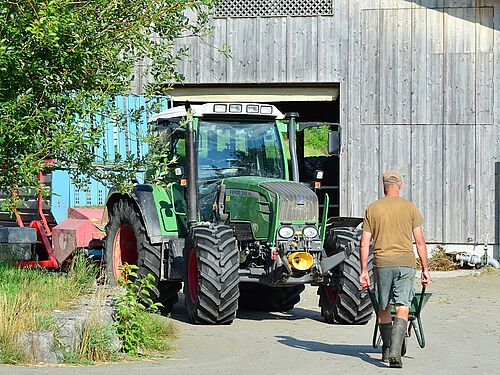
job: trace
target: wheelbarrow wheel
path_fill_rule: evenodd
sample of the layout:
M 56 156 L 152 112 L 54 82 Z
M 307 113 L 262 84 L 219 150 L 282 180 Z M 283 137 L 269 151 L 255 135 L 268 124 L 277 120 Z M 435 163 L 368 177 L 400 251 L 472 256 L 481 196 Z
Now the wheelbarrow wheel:
M 359 245 L 361 234 L 361 230 L 350 227 L 339 227 L 329 231 L 325 240 L 325 248 L 328 256 L 330 256 L 346 249 L 350 244 L 354 244 L 354 249 L 346 260 L 333 269 L 332 285 L 321 285 L 318 289 L 318 293 L 320 298 L 319 305 L 321 308 L 321 313 L 326 322 L 352 325 L 355 324 L 366 324 L 371 318 L 373 310 L 370 298 L 366 290 L 361 287 L 359 280 L 359 276 L 361 271 Z M 372 267 L 372 255 L 370 255 L 368 261 L 368 266 L 371 278 L 373 274 Z

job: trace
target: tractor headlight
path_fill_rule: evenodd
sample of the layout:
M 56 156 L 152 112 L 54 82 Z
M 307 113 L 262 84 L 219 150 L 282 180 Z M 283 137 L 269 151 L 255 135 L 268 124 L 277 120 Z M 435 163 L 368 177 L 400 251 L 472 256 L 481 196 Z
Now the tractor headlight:
M 314 227 L 305 227 L 302 232 L 304 236 L 310 239 L 315 238 L 318 234 L 318 230 Z
M 284 227 L 280 227 L 278 231 L 279 236 L 286 239 L 292 238 L 294 236 L 295 232 L 293 228 L 288 226 L 282 226 Z

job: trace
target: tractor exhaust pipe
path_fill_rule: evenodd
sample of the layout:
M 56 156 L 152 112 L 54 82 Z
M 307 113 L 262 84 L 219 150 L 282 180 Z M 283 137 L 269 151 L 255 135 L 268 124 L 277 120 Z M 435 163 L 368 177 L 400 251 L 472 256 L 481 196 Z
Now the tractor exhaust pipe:
M 185 106 L 188 113 L 187 133 L 186 140 L 186 173 L 188 182 L 187 187 L 187 199 L 188 221 L 189 228 L 198 222 L 198 210 L 197 187 L 196 183 L 197 181 L 197 174 L 196 155 L 195 140 L 192 115 L 189 113 L 191 108 L 191 107 L 188 101 Z
M 292 180 L 295 182 L 299 182 L 299 176 L 298 161 L 296 145 L 296 131 L 295 127 L 296 121 L 294 120 L 300 116 L 297 112 L 288 112 L 285 114 L 285 118 L 288 119 L 288 130 L 289 146 L 291 162 L 292 176 Z

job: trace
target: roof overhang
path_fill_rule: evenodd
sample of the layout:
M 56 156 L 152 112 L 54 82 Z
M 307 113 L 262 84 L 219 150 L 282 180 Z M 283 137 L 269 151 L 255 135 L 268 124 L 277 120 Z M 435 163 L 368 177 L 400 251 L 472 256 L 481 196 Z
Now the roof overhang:
M 188 101 L 201 103 L 212 102 L 247 102 L 262 103 L 287 102 L 334 101 L 338 99 L 339 93 L 339 83 L 323 83 L 319 84 L 307 83 L 278 83 L 268 84 L 257 83 L 253 84 L 195 84 L 175 85 L 172 91 L 167 92 L 175 101 L 180 102 Z

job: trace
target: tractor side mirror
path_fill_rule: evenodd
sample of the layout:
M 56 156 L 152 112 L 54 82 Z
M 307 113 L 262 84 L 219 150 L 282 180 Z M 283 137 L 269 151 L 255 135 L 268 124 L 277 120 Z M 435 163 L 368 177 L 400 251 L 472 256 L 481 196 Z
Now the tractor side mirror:
M 328 151 L 329 155 L 335 156 L 339 156 L 341 152 L 341 135 L 340 130 L 330 130 L 328 134 Z

